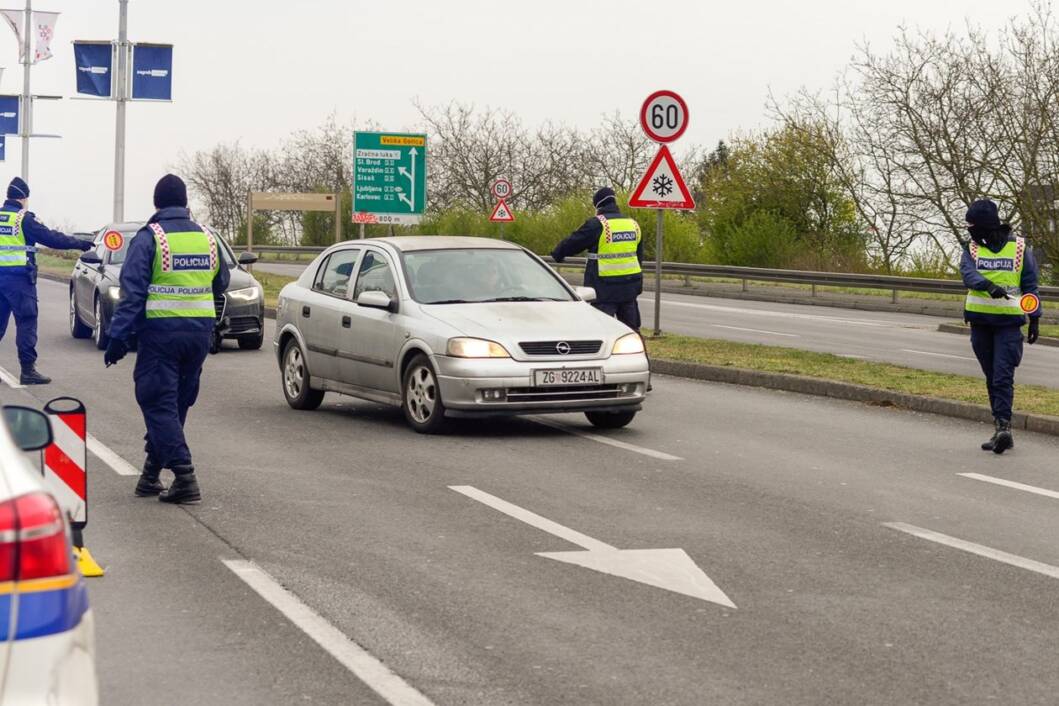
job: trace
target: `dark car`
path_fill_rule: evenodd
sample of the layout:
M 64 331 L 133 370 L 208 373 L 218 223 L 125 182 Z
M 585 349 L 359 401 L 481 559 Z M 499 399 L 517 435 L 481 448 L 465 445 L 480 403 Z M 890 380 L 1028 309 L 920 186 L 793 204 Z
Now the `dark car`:
M 142 223 L 122 223 L 108 225 L 97 232 L 93 239 L 94 249 L 82 254 L 73 270 L 70 285 L 70 334 L 76 338 L 92 338 L 99 349 L 106 349 L 109 323 L 120 297 L 119 276 L 129 243 L 141 227 Z M 244 267 L 256 261 L 257 256 L 243 252 L 237 259 L 227 242 L 215 233 L 223 264 L 231 270 L 231 280 L 223 298 L 218 298 L 215 303 L 217 314 L 214 349 L 219 349 L 222 339 L 235 339 L 241 349 L 256 350 L 262 346 L 264 334 L 264 296 L 262 287 Z M 121 236 L 106 236 L 113 231 Z

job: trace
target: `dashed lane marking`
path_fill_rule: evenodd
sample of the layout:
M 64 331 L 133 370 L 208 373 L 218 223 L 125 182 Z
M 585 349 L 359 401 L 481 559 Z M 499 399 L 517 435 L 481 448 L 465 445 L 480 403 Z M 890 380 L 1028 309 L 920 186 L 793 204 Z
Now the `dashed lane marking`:
M 717 324 L 710 324 L 713 326 L 719 328 L 747 332 L 767 334 L 771 335 L 789 337 L 801 337 L 797 334 L 785 333 L 759 329 Z
M 1023 491 L 1055 499 L 1059 499 L 1059 492 L 1004 479 L 977 473 L 958 473 L 957 475 L 963 477 Z
M 539 424 L 590 440 L 624 450 L 665 461 L 682 461 L 681 457 L 676 456 L 659 451 L 639 446 L 575 428 L 553 420 L 536 417 L 529 418 Z
M 359 645 L 351 640 L 254 563 L 249 561 L 221 559 L 224 564 L 260 596 L 324 649 L 328 653 L 386 701 L 395 706 L 434 706 L 430 700 Z
M 18 379 L 4 368 L 0 367 L 0 380 L 13 389 L 21 389 L 26 387 L 20 384 Z
M 876 327 L 898 327 L 902 325 L 879 320 L 860 319 L 785 311 L 736 307 L 686 302 L 664 299 L 665 305 L 707 310 L 739 315 L 781 317 L 787 319 L 793 319 L 815 321 L 829 323 Z M 643 297 L 644 301 L 653 301 L 653 298 Z
M 972 361 L 976 361 L 976 358 L 966 356 L 940 353 L 910 349 L 899 349 L 903 352 L 929 356 Z
M 136 476 L 140 475 L 140 471 L 127 462 L 121 457 L 102 443 L 90 433 L 87 438 L 87 443 L 89 451 L 118 474 L 124 476 Z
M 1054 578 L 1059 579 L 1059 567 L 1047 564 L 996 549 L 904 523 L 883 523 L 883 526 L 908 534 L 996 561 Z

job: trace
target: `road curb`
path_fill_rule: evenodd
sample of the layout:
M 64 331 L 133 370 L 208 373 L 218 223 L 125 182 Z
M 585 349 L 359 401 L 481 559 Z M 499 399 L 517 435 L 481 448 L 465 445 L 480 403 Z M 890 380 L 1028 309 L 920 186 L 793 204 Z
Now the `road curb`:
M 970 332 L 970 327 L 957 324 L 940 324 L 937 329 L 940 332 L 958 334 L 969 336 Z M 1040 345 L 1048 347 L 1059 347 L 1059 338 L 1049 337 L 1040 337 L 1035 345 Z
M 652 357 L 651 368 L 654 373 L 691 379 L 773 389 L 899 408 L 980 422 L 991 423 L 993 419 L 990 409 L 982 405 L 897 392 L 851 383 L 840 382 L 784 373 L 776 373 L 663 359 Z M 1015 412 L 1012 421 L 1013 428 L 1059 436 L 1059 417 Z

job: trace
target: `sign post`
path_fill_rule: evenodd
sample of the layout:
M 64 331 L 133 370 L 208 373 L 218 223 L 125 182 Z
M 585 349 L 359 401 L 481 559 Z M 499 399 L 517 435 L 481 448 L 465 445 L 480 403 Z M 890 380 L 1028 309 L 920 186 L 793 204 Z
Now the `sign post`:
M 676 140 L 686 131 L 688 120 L 688 107 L 679 95 L 672 91 L 662 90 L 651 94 L 643 103 L 640 113 L 641 128 L 649 138 L 661 144 L 659 151 L 630 197 L 629 206 L 633 208 L 655 208 L 657 217 L 656 225 L 655 273 L 654 336 L 660 336 L 662 265 L 664 250 L 664 209 L 690 210 L 694 208 L 694 202 L 666 144 Z
M 352 214 L 353 222 L 361 225 L 361 238 L 364 224 L 414 225 L 420 222 L 427 202 L 427 135 L 381 132 L 355 132 L 354 137 L 353 174 L 353 199 Z

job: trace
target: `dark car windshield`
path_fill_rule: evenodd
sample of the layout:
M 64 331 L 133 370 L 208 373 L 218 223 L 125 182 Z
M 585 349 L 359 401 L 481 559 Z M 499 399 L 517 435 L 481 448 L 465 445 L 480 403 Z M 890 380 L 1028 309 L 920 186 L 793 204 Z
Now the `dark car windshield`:
M 570 301 L 574 298 L 550 269 L 521 249 L 461 248 L 455 249 L 412 251 L 403 254 L 409 287 L 414 300 L 424 304 L 538 301 Z

